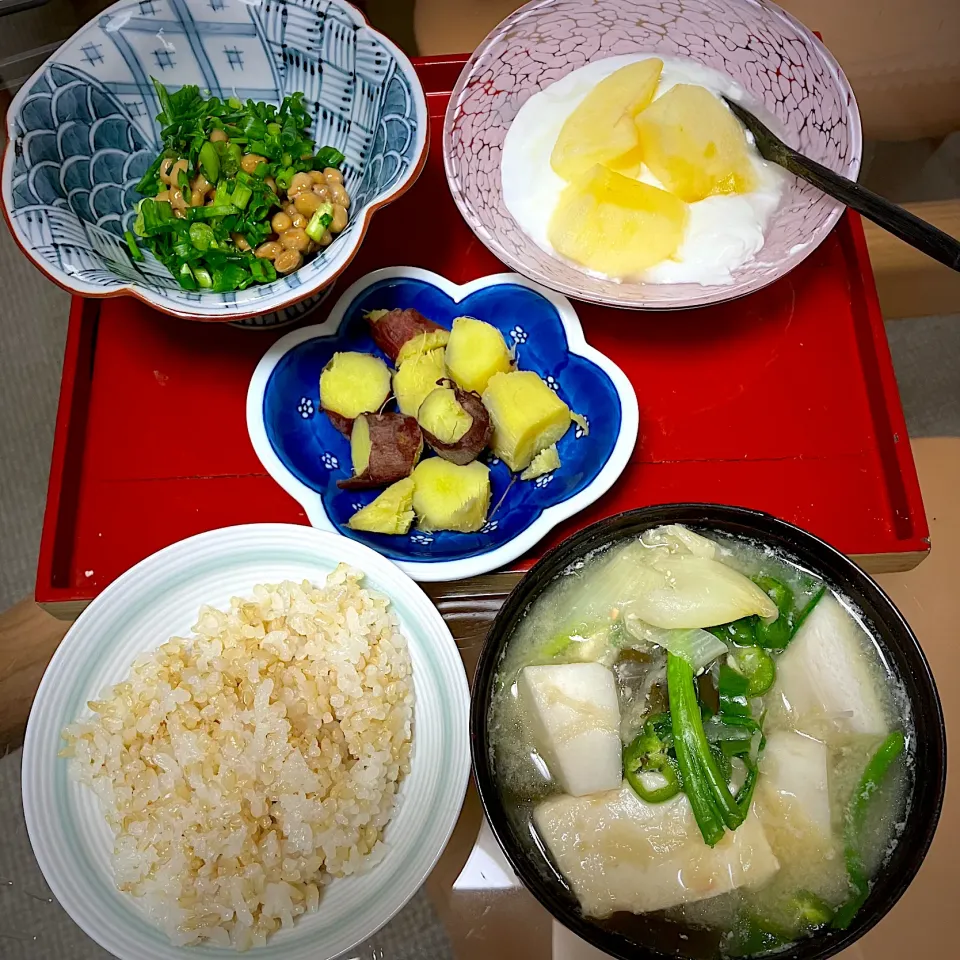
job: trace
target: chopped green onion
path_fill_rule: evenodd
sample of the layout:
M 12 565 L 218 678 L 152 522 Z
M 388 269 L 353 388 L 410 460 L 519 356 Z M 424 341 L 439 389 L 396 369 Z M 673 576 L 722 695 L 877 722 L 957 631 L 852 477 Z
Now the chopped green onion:
M 269 259 L 255 257 L 250 263 L 250 270 L 252 275 L 256 281 L 262 283 L 271 282 L 277 278 L 277 274 L 273 264 Z
M 220 152 L 221 162 L 221 175 L 228 177 L 234 177 L 241 170 L 242 152 L 241 147 L 235 142 L 231 142 L 226 144 L 222 152 Z
M 155 159 L 145 172 L 135 189 L 139 193 L 145 195 L 153 195 L 158 192 L 159 186 L 158 171 L 165 157 L 162 152 Z
M 224 292 L 242 289 L 250 283 L 244 281 L 252 282 L 252 275 L 246 270 L 237 264 L 228 264 L 221 270 L 215 271 L 213 277 L 213 291 L 218 292 Z
M 345 157 L 343 153 L 334 147 L 326 146 L 318 150 L 313 161 L 313 169 L 318 170 L 322 170 L 326 168 L 339 168 Z
M 210 206 L 197 207 L 191 208 L 191 219 L 198 220 L 206 220 L 234 215 L 239 212 L 237 207 L 229 203 L 220 204 L 216 203 Z
M 208 182 L 215 183 L 218 181 L 220 173 L 220 164 L 219 155 L 213 143 L 207 140 L 200 149 L 198 156 L 198 160 L 201 172 Z
M 795 620 L 793 633 L 794 637 L 804 622 L 820 601 L 826 592 L 826 586 L 822 584 L 813 595 Z
M 312 216 L 306 228 L 307 235 L 314 241 L 319 242 L 332 221 L 333 209 L 332 203 L 327 202 L 322 204 L 317 209 Z
M 288 188 L 295 173 L 337 164 L 342 156 L 332 148 L 317 149 L 310 134 L 313 120 L 300 93 L 284 97 L 280 105 L 203 95 L 196 84 L 186 84 L 172 93 L 154 79 L 160 110 L 158 118 L 163 148 L 140 178 L 138 186 L 145 198 L 137 204 L 134 222 L 123 238 L 133 260 L 142 258 L 144 244 L 186 289 L 242 290 L 254 283 L 270 283 L 278 276 L 272 263 L 237 248 L 234 237 L 241 236 L 254 248 L 272 233 L 270 216 L 281 204 L 277 192 Z M 174 214 L 171 204 L 153 199 L 164 187 L 158 175 L 162 165 L 179 165 L 172 186 L 188 195 L 195 177 L 199 174 L 216 187 L 213 203 Z M 320 239 L 332 221 L 332 205 L 313 222 Z M 244 153 L 258 153 L 264 158 L 250 174 L 241 169 Z M 211 140 L 215 131 L 223 131 L 226 139 Z M 264 182 L 271 177 L 279 178 L 279 187 Z
M 243 210 L 248 204 L 253 194 L 251 188 L 244 185 L 238 184 L 231 195 L 230 201 L 238 210 Z
M 195 222 L 190 225 L 189 232 L 190 240 L 195 249 L 202 251 L 208 250 L 215 242 L 215 236 L 212 227 L 208 224 L 201 222 Z
M 850 898 L 837 912 L 830 925 L 837 929 L 846 929 L 869 896 L 870 885 L 860 848 L 860 841 L 871 799 L 878 792 L 889 769 L 905 749 L 905 737 L 900 731 L 894 731 L 886 737 L 867 764 L 857 787 L 848 804 L 844 819 L 845 860 L 852 893 Z
M 147 201 L 141 200 L 136 205 L 136 216 L 132 225 L 132 230 L 135 235 L 141 237 L 145 236 L 144 216 L 142 212 L 142 205 Z
M 155 233 L 175 229 L 177 222 L 173 212 L 171 204 L 167 201 L 158 201 L 150 199 L 144 199 L 140 206 L 140 213 L 143 218 L 143 236 L 148 237 Z
M 145 259 L 137 244 L 135 236 L 129 230 L 124 232 L 124 238 L 132 260 L 135 262 L 141 262 Z
M 188 290 L 195 290 L 199 287 L 188 263 L 183 263 L 178 274 L 178 280 L 182 287 Z
M 568 634 L 560 634 L 545 643 L 540 649 L 537 654 L 538 658 L 551 659 L 563 653 L 568 649 L 572 642 L 572 637 Z M 309 224 L 307 230 L 309 236 Z
M 668 653 L 667 680 L 674 739 L 674 746 L 685 789 L 699 827 L 706 843 L 713 847 L 722 836 L 724 826 L 734 831 L 746 818 L 731 793 L 705 736 L 700 707 L 697 698 L 692 667 L 685 659 L 672 653 Z
M 807 891 L 800 891 L 794 896 L 792 905 L 796 911 L 800 924 L 808 928 L 821 926 L 829 922 L 833 916 L 833 911 L 829 904 L 814 894 Z

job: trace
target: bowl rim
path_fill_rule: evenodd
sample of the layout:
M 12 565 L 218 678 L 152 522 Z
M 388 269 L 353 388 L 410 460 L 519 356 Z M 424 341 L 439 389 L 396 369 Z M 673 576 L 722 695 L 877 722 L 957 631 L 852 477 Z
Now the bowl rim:
M 336 337 L 350 305 L 365 289 L 382 280 L 398 278 L 420 280 L 441 290 L 458 303 L 476 291 L 492 286 L 510 284 L 529 288 L 554 306 L 567 337 L 568 354 L 581 356 L 595 363 L 612 382 L 621 404 L 621 427 L 612 451 L 595 479 L 579 493 L 544 509 L 532 523 L 503 545 L 472 556 L 449 560 L 392 560 L 418 582 L 456 580 L 488 573 L 515 560 L 542 540 L 555 526 L 589 506 L 610 489 L 623 472 L 635 448 L 639 429 L 639 406 L 633 385 L 613 360 L 587 343 L 575 306 L 566 298 L 519 274 L 505 272 L 483 276 L 459 285 L 439 274 L 418 267 L 398 266 L 378 269 L 361 277 L 345 290 L 322 323 L 298 328 L 277 340 L 264 354 L 251 377 L 246 400 L 246 424 L 252 447 L 269 475 L 302 506 L 312 527 L 340 533 L 327 512 L 323 497 L 300 481 L 282 462 L 267 437 L 263 412 L 265 393 L 271 374 L 285 354 L 307 339 Z
M 836 200 L 808 241 L 804 243 L 795 262 L 786 270 L 772 277 L 750 281 L 742 289 L 732 290 L 735 285 L 700 285 L 704 293 L 675 302 L 669 300 L 634 303 L 624 302 L 616 297 L 584 292 L 573 282 L 551 280 L 549 284 L 498 242 L 494 234 L 473 228 L 471 209 L 458 186 L 453 161 L 453 127 L 464 91 L 480 58 L 486 55 L 490 47 L 518 22 L 561 0 L 530 0 L 504 18 L 477 46 L 463 67 L 449 99 L 444 116 L 442 148 L 445 174 L 450 192 L 461 215 L 474 234 L 492 254 L 518 272 L 567 296 L 608 307 L 627 310 L 657 312 L 685 309 L 694 309 L 736 300 L 765 288 L 791 273 L 820 246 L 847 208 Z M 815 49 L 847 103 L 851 147 L 842 175 L 854 181 L 858 178 L 863 156 L 862 126 L 858 104 L 853 89 L 839 63 L 817 35 L 791 14 L 770 0 L 743 0 L 746 4 L 758 7 L 785 21 Z M 616 283 L 609 280 L 610 288 L 615 289 Z M 628 286 L 641 287 L 645 285 L 635 283 Z
M 549 884 L 524 853 L 511 828 L 493 775 L 487 721 L 493 683 L 504 647 L 527 609 L 562 571 L 585 555 L 648 529 L 668 523 L 687 523 L 772 542 L 809 565 L 829 584 L 837 586 L 859 606 L 868 605 L 877 616 L 868 619 L 888 630 L 892 643 L 880 645 L 898 650 L 909 663 L 909 675 L 898 665 L 899 678 L 916 686 L 919 692 L 910 702 L 916 723 L 923 712 L 928 742 L 916 744 L 916 756 L 932 762 L 928 765 L 918 762 L 911 792 L 904 834 L 915 824 L 915 836 L 900 836 L 893 855 L 901 871 L 894 876 L 892 858 L 878 875 L 867 901 L 847 930 L 819 933 L 775 954 L 784 960 L 827 960 L 860 939 L 889 912 L 905 892 L 922 865 L 937 828 L 946 789 L 947 755 L 945 720 L 936 683 L 922 647 L 906 620 L 881 587 L 848 557 L 814 534 L 768 513 L 738 506 L 690 502 L 646 506 L 614 515 L 581 530 L 548 552 L 511 591 L 486 634 L 473 679 L 470 718 L 470 740 L 473 773 L 484 812 L 500 847 L 522 884 L 555 919 L 587 942 L 620 960 L 676 960 L 675 956 L 645 946 L 582 917 L 575 897 L 559 883 Z
M 6 113 L 6 142 L 0 167 L 0 206 L 9 231 L 20 250 L 48 279 L 70 294 L 88 299 L 104 300 L 124 296 L 129 296 L 164 314 L 193 321 L 214 323 L 233 322 L 284 310 L 315 295 L 336 282 L 352 263 L 370 226 L 374 213 L 400 197 L 413 187 L 425 167 L 430 147 L 430 122 L 423 86 L 410 59 L 390 38 L 372 26 L 364 11 L 345 0 L 326 0 L 356 19 L 388 49 L 411 85 L 418 122 L 416 159 L 389 191 L 367 204 L 362 210 L 362 218 L 350 239 L 346 258 L 335 270 L 274 299 L 268 297 L 257 303 L 255 309 L 243 309 L 219 315 L 213 312 L 197 312 L 181 305 L 173 297 L 179 290 L 171 287 L 170 296 L 160 296 L 128 281 L 108 290 L 79 281 L 72 281 L 37 253 L 15 226 L 10 210 L 14 151 L 13 124 L 31 87 L 57 59 L 60 49 L 76 40 L 102 17 L 132 4 L 136 0 L 116 0 L 78 29 L 32 73 L 16 93 Z M 258 6 L 262 0 L 254 0 L 253 5 Z
M 57 899 L 78 926 L 103 948 L 112 951 L 102 919 L 84 913 L 82 892 L 52 866 L 49 838 L 41 802 L 50 789 L 49 771 L 64 760 L 44 749 L 46 709 L 58 699 L 57 680 L 78 641 L 82 642 L 117 602 L 135 585 L 136 596 L 150 593 L 149 583 L 142 582 L 145 574 L 194 548 L 229 549 L 239 536 L 257 542 L 286 542 L 289 554 L 306 547 L 318 567 L 313 582 L 322 582 L 321 569 L 345 562 L 363 572 L 367 588 L 386 596 L 395 608 L 401 595 L 407 610 L 407 645 L 439 650 L 445 667 L 437 676 L 434 693 L 448 704 L 456 722 L 451 734 L 453 762 L 438 775 L 447 782 L 443 803 L 431 811 L 435 819 L 434 833 L 419 851 L 415 879 L 399 889 L 395 887 L 373 925 L 334 953 L 308 945 L 311 958 L 339 957 L 379 931 L 411 901 L 441 858 L 458 823 L 469 782 L 468 724 L 469 683 L 454 636 L 436 606 L 418 585 L 394 563 L 364 544 L 301 524 L 275 523 L 252 523 L 215 528 L 170 544 L 139 561 L 110 583 L 79 616 L 75 624 L 92 624 L 83 635 L 72 629 L 46 666 L 29 714 L 24 742 L 21 792 L 28 837 L 44 876 Z M 417 685 L 417 673 L 414 669 L 414 723 L 412 765 L 417 765 L 416 726 L 423 721 L 423 684 Z M 208 943 L 199 948 L 175 947 L 145 915 L 142 919 L 162 936 L 164 947 L 185 957 L 195 949 L 229 956 L 231 952 Z M 421 761 L 423 783 L 436 782 L 426 755 Z M 390 819 L 393 824 L 404 807 L 403 783 Z M 163 641 L 157 637 L 138 648 L 143 652 L 156 649 Z M 271 938 L 267 944 L 275 955 L 282 946 Z M 296 940 L 288 945 L 291 951 L 303 955 Z M 392 853 L 388 836 L 386 861 Z M 250 591 L 255 583 L 249 582 L 244 589 Z

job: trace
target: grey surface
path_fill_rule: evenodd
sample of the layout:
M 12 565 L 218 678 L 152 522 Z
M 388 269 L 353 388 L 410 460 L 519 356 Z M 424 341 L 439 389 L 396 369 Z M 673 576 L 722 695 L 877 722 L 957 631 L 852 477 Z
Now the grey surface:
M 58 399 L 60 375 L 70 299 L 68 295 L 43 277 L 20 253 L 5 226 L 0 226 L 0 277 L 4 278 L 0 300 L 0 612 L 32 592 Z
M 909 433 L 912 437 L 960 436 L 960 314 L 886 322 L 886 329 Z

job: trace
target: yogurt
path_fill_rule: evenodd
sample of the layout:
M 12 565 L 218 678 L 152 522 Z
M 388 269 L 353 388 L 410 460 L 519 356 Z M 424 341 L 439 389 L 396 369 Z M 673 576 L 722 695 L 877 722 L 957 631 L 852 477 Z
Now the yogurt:
M 526 100 L 507 132 L 502 152 L 501 175 L 504 204 L 522 229 L 546 252 L 563 260 L 548 241 L 548 225 L 566 183 L 550 166 L 550 157 L 565 120 L 597 84 L 618 69 L 632 63 L 653 58 L 649 53 L 612 57 L 585 65 Z M 748 193 L 711 196 L 688 205 L 689 216 L 682 242 L 674 255 L 632 278 L 614 278 L 656 283 L 698 283 L 704 285 L 732 284 L 732 272 L 757 255 L 763 245 L 765 230 L 779 203 L 783 187 L 783 171 L 759 157 L 747 132 L 750 159 L 756 174 L 757 189 Z M 679 83 L 699 85 L 737 101 L 744 99 L 744 90 L 730 77 L 687 59 L 660 56 L 664 66 L 654 100 Z M 655 186 L 664 187 L 644 165 L 638 179 Z

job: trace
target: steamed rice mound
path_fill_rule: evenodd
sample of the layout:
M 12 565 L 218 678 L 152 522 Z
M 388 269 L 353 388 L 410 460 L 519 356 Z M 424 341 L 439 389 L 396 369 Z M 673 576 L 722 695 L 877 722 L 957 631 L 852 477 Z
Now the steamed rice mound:
M 414 692 L 408 648 L 386 599 L 361 587 L 362 573 L 341 564 L 319 589 L 307 582 L 255 586 L 252 600 L 233 598 L 227 612 L 203 606 L 190 639 L 175 638 L 136 660 L 127 679 L 88 704 L 94 715 L 64 730 L 72 776 L 94 789 L 115 836 L 113 863 L 117 888 L 135 896 L 176 945 L 206 941 L 245 949 L 264 944 L 268 935 L 318 905 L 324 883 L 371 868 L 384 854 L 383 830 L 394 812 L 398 787 L 410 767 Z

